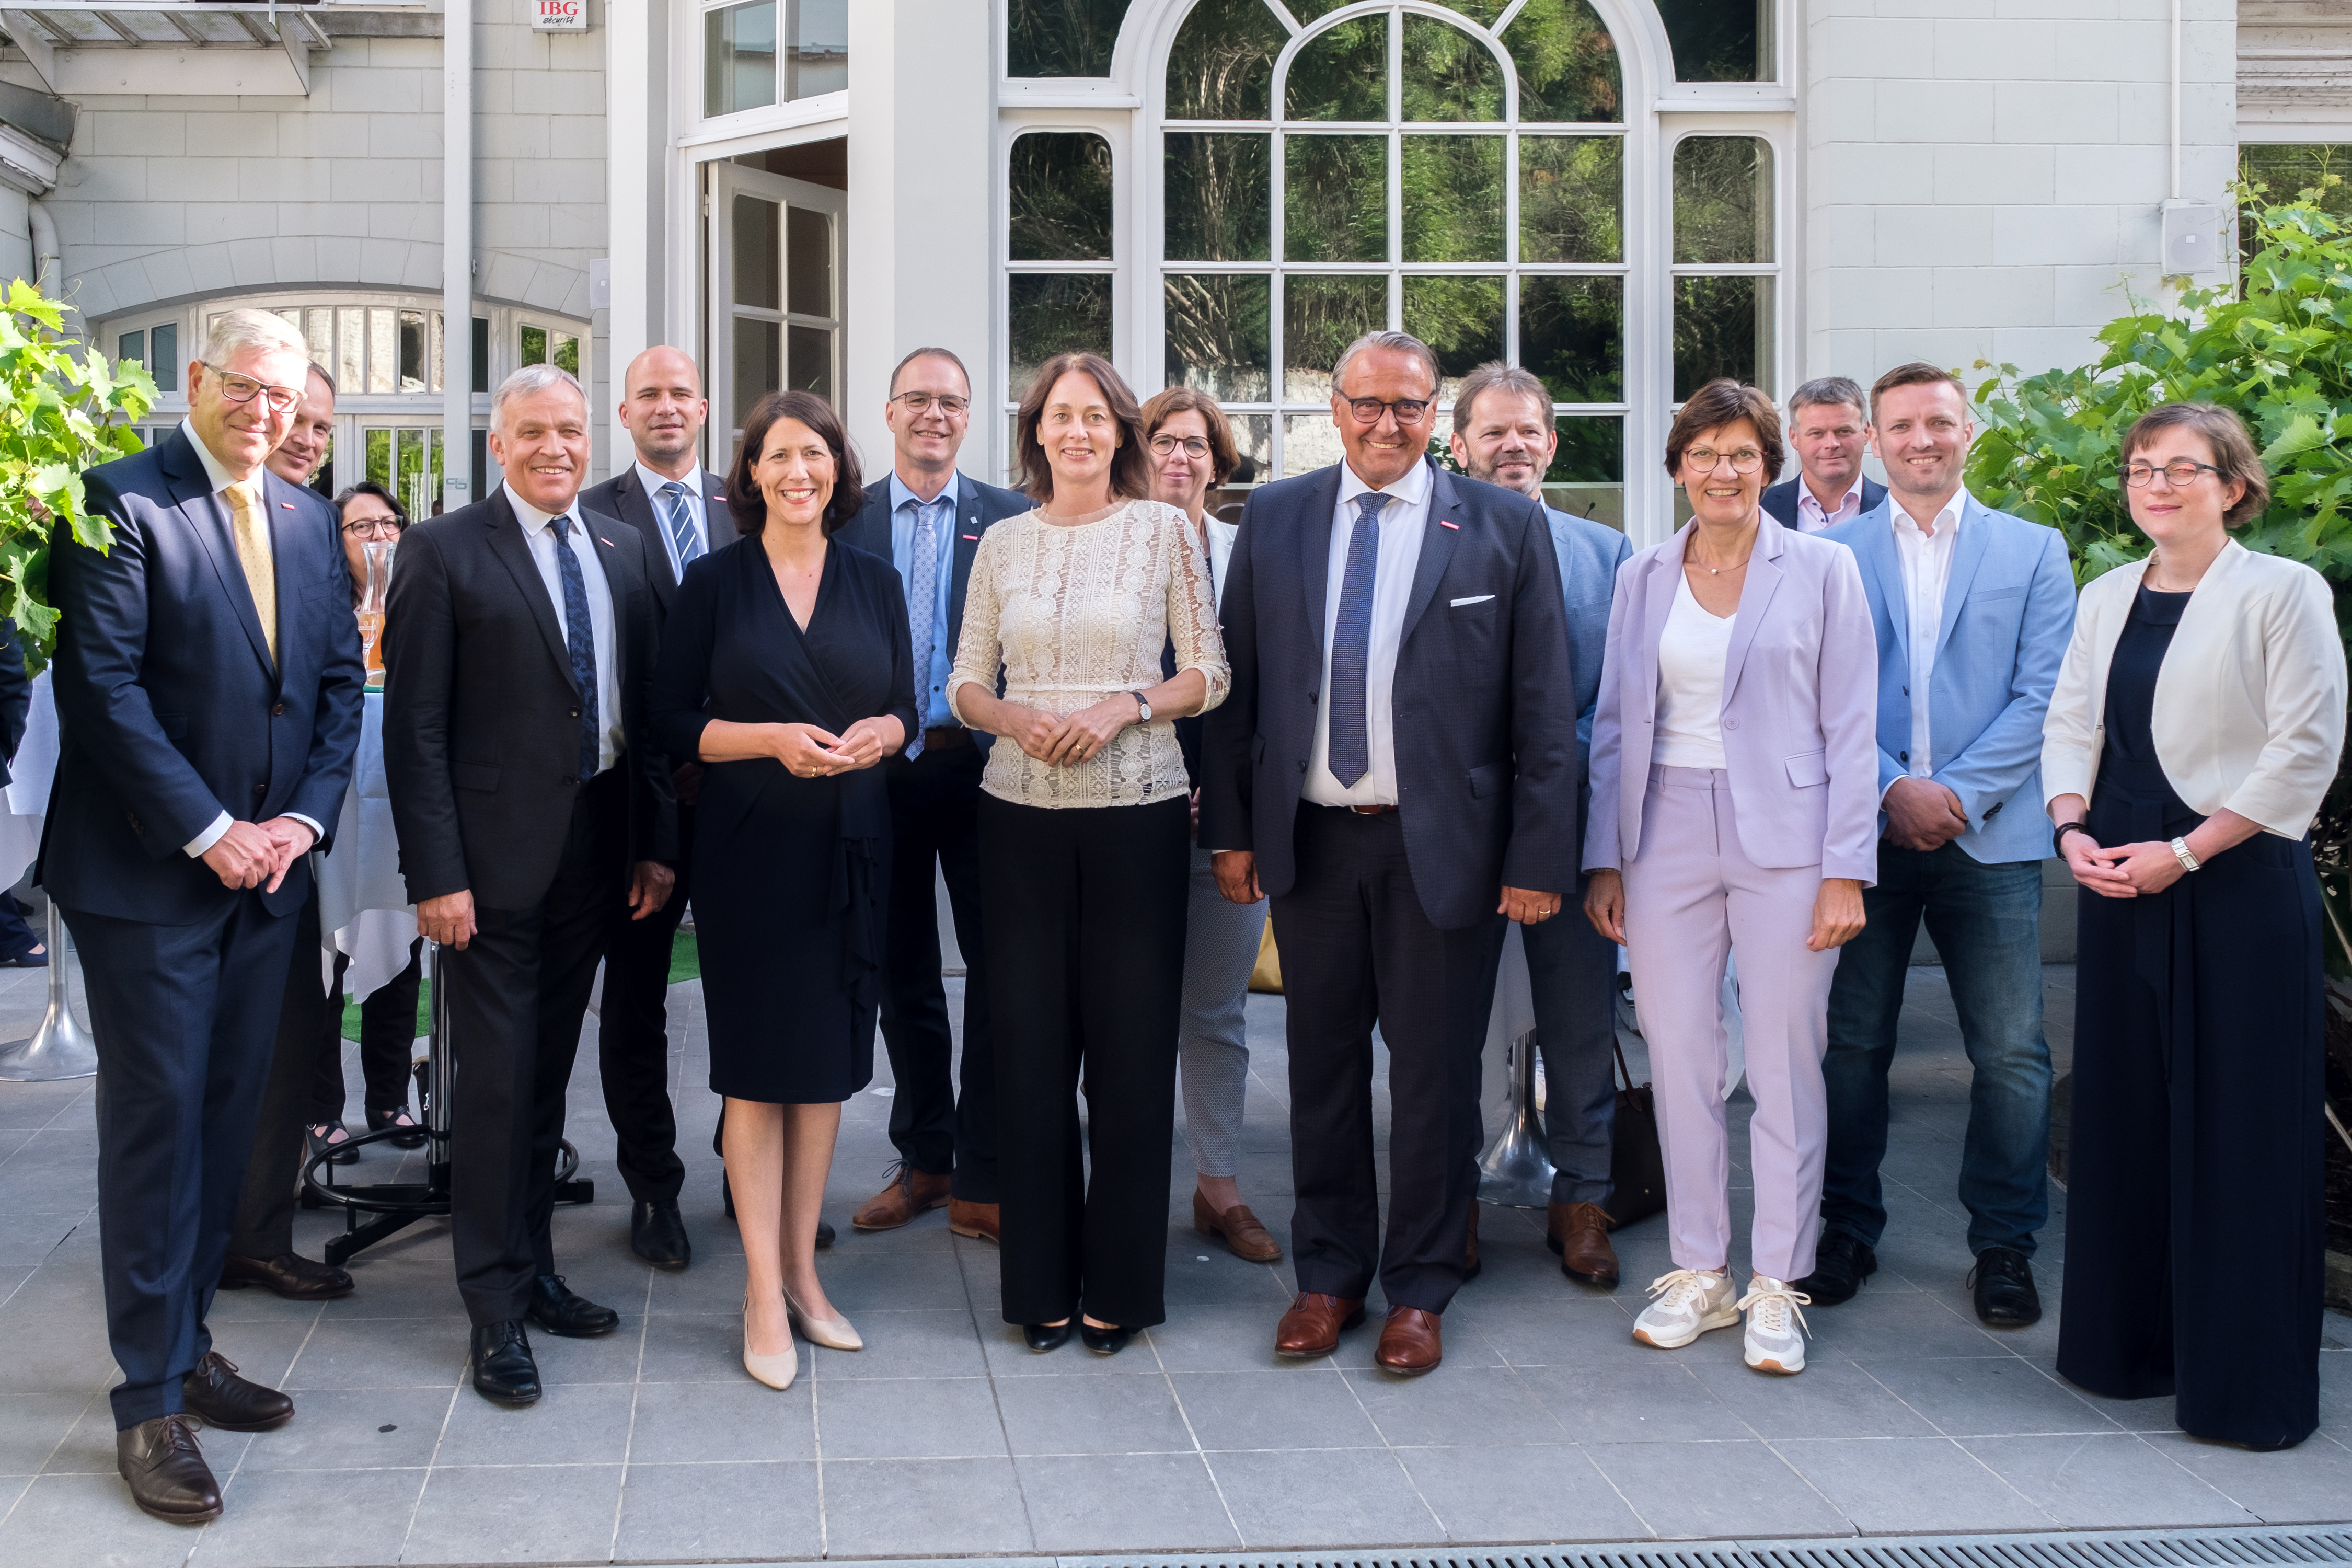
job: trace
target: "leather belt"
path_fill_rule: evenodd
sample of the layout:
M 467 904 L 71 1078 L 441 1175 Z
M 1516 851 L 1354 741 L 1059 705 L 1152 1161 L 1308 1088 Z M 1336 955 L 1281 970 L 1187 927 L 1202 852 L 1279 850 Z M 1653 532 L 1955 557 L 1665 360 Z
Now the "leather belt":
M 922 745 L 926 751 L 943 751 L 970 746 L 974 743 L 970 730 L 961 726 L 943 726 L 922 731 Z
M 1344 812 L 1363 816 L 1379 816 L 1395 812 L 1398 808 L 1395 805 L 1375 804 L 1377 805 L 1327 806 L 1322 809 Z

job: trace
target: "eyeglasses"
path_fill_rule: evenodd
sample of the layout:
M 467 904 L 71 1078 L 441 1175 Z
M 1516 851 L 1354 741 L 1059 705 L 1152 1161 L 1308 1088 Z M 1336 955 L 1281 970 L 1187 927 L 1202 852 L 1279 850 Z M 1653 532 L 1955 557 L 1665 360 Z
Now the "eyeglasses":
M 2136 489 L 2147 487 L 2160 470 L 2171 489 L 2183 489 L 2195 482 L 2200 472 L 2211 473 L 2222 478 L 2222 471 L 2211 465 L 2181 459 L 2158 467 L 2143 462 L 2130 462 L 2120 470 L 2124 484 Z
M 1149 444 L 1153 454 L 1165 458 L 1180 446 L 1188 456 L 1196 459 L 1207 457 L 1211 449 L 1210 443 L 1202 437 L 1189 437 L 1180 438 L 1164 434 L 1154 436 Z
M 1433 405 L 1430 399 L 1402 399 L 1387 401 L 1372 398 L 1350 398 L 1347 400 L 1352 416 L 1360 424 L 1369 426 L 1378 422 L 1384 412 L 1392 413 L 1400 426 L 1416 426 L 1428 416 Z
M 257 396 L 266 396 L 267 405 L 271 412 L 280 414 L 290 412 L 300 402 L 301 393 L 299 389 L 268 384 L 250 377 L 228 372 L 208 362 L 199 361 L 217 378 L 222 395 L 229 401 L 240 405 L 248 404 Z
M 375 517 L 352 520 L 342 524 L 343 531 L 357 538 L 398 538 L 404 526 L 396 517 Z
M 968 398 L 947 395 L 938 395 L 924 391 L 911 391 L 894 395 L 888 401 L 904 403 L 910 413 L 919 416 L 927 413 L 936 406 L 939 411 L 949 417 L 959 417 L 968 413 L 970 404 Z
M 1752 447 L 1743 447 L 1724 454 L 1707 447 L 1695 447 L 1685 450 L 1685 463 L 1698 473 L 1708 474 L 1717 470 L 1724 459 L 1728 458 L 1734 475 L 1746 476 L 1757 472 L 1763 464 L 1763 453 Z

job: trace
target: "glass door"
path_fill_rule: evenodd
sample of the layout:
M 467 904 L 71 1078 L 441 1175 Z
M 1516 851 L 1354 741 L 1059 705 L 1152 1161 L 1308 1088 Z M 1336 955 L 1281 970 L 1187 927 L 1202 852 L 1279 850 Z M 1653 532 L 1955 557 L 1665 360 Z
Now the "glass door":
M 443 432 L 436 417 L 406 418 L 361 415 L 338 416 L 331 457 L 320 472 L 332 471 L 336 491 L 364 480 L 379 484 L 396 498 L 400 507 L 413 522 L 433 515 L 443 493 L 445 465 Z
M 714 410 L 726 423 L 726 448 L 710 453 L 712 467 L 724 468 L 746 416 L 764 394 L 790 387 L 811 391 L 838 407 L 842 384 L 842 287 L 845 193 L 729 163 L 712 163 L 709 300 L 712 339 L 705 357 Z

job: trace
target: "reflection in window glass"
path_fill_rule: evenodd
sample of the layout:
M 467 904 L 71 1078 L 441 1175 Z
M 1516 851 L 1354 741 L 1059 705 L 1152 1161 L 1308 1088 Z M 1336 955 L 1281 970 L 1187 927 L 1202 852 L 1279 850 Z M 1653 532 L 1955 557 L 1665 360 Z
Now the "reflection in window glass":
M 399 390 L 396 384 L 399 361 L 397 353 L 398 312 L 391 309 L 377 307 L 367 310 L 367 344 L 368 359 L 366 390 L 373 394 L 390 394 Z
M 1262 261 L 1269 259 L 1270 228 L 1269 138 L 1263 134 L 1167 132 L 1164 139 L 1164 255 L 1171 260 Z
M 1623 503 L 1623 438 L 1621 417 L 1603 416 L 1569 416 L 1555 420 L 1559 443 L 1543 482 L 1544 500 L 1552 507 L 1622 531 L 1625 525 Z
M 1228 415 L 1236 447 L 1237 460 L 1234 471 L 1226 478 L 1228 488 L 1250 486 L 1272 478 L 1272 418 L 1266 414 Z M 1224 520 L 1238 521 L 1237 510 Z
M 1270 117 L 1270 91 L 1273 62 L 1288 37 L 1260 0 L 1200 0 L 1182 25 L 1170 54 L 1166 82 L 1167 115 L 1173 119 L 1264 121 Z
M 1270 389 L 1269 352 L 1270 279 L 1262 276 L 1169 274 L 1163 281 L 1166 369 L 1169 384 L 1189 386 L 1224 403 L 1266 402 Z
M 471 392 L 487 393 L 489 389 L 489 322 L 487 318 L 476 317 L 472 319 Z M 481 492 L 478 481 L 473 491 L 478 500 Z
M 1508 0 L 1437 0 L 1442 4 L 1478 23 L 1481 26 L 1491 26 L 1508 6 Z
M 304 312 L 303 333 L 313 361 L 331 377 L 333 374 L 334 349 L 334 312 L 331 307 L 309 308 Z
M 365 342 L 365 312 L 362 308 L 338 308 L 336 363 L 332 372 L 339 386 L 348 393 L 364 388 Z
M 1497 262 L 1505 260 L 1504 140 L 1499 136 L 1415 136 L 1403 137 L 1401 151 L 1402 259 L 1406 262 Z
M 398 313 L 398 390 L 403 393 L 421 393 L 428 390 L 426 355 L 428 348 L 425 312 L 418 310 L 403 310 Z
M 1623 261 L 1623 142 L 1621 137 L 1549 137 L 1528 135 L 1519 140 L 1519 259 L 1524 262 L 1596 263 Z
M 2240 179 L 2250 184 L 2260 183 L 2267 187 L 2263 199 L 2277 204 L 2309 199 L 2341 223 L 2352 226 L 2352 143 L 2308 143 L 2305 144 L 2242 144 L 2240 150 Z M 2253 226 L 2241 224 L 2241 266 L 2252 259 Z
M 430 391 L 437 394 L 444 390 L 445 346 L 444 342 L 444 317 L 442 311 L 430 312 L 429 364 Z
M 1623 332 L 1623 280 L 1621 277 L 1552 276 L 1523 278 L 1520 291 L 1519 363 L 1544 382 L 1556 403 L 1615 403 L 1622 398 Z
M 178 322 L 168 322 L 154 326 L 151 331 L 152 374 L 160 392 L 174 392 L 178 390 L 182 365 L 178 343 Z
M 1727 376 L 1753 385 L 1767 385 L 1771 371 L 1769 353 L 1770 278 L 1753 276 L 1675 279 L 1674 324 L 1674 399 L 1679 403 L 1709 380 Z
M 1013 77 L 1108 77 L 1119 27 L 1131 0 L 1010 0 L 1007 14 L 1007 75 Z
M 1755 137 L 1692 136 L 1676 144 L 1674 158 L 1674 261 L 1683 264 L 1759 263 L 1774 260 L 1772 224 L 1772 164 L 1769 142 Z
M 1287 120 L 1374 121 L 1387 119 L 1387 18 L 1370 15 L 1348 21 L 1311 39 L 1294 58 L 1288 73 L 1285 113 Z
M 787 310 L 796 313 L 826 317 L 833 315 L 832 283 L 832 231 L 830 216 L 821 211 L 790 206 L 785 209 L 787 276 L 786 282 Z
M 789 0 L 784 99 L 796 100 L 847 89 L 847 0 Z
M 1109 274 L 1013 274 L 1008 279 L 1009 369 L 1008 388 L 1016 401 L 1024 392 L 1038 365 L 1058 353 L 1086 351 L 1110 356 L 1113 320 L 1113 277 Z
M 1092 132 L 1030 132 L 1013 142 L 1010 157 L 1010 257 L 1016 260 L 1107 260 L 1112 258 L 1113 162 L 1108 140 Z
M 552 332 L 551 336 L 550 358 L 551 363 L 576 378 L 580 373 L 579 338 L 575 335 L 562 332 Z
M 146 332 L 142 330 L 122 333 L 119 336 L 116 358 L 120 360 L 144 364 L 146 353 Z
M 1388 279 L 1383 276 L 1289 276 L 1285 279 L 1283 315 L 1284 353 L 1282 400 L 1312 403 L 1327 400 L 1330 392 L 1330 370 L 1343 348 L 1365 332 L 1385 328 L 1388 321 Z M 1286 458 L 1286 472 L 1304 471 Z
M 782 324 L 738 315 L 734 321 L 733 353 L 734 428 L 741 429 L 761 396 L 782 388 Z
M 808 391 L 830 402 L 833 397 L 833 333 L 829 329 L 792 324 L 787 330 L 791 384 L 797 389 Z
M 1462 29 L 1431 17 L 1409 15 L 1403 17 L 1402 98 L 1403 120 L 1407 121 L 1500 121 L 1506 113 L 1501 69 L 1485 42 Z
M 1522 121 L 1618 122 L 1623 120 L 1621 64 L 1611 35 L 1587 0 L 1529 0 L 1501 37 L 1519 79 Z
M 1460 378 L 1479 363 L 1505 357 L 1504 279 L 1498 277 L 1407 277 L 1402 279 L 1402 329 L 1423 340 L 1437 353 L 1441 370 L 1440 401 L 1450 402 Z
M 1295 475 L 1335 465 L 1345 460 L 1345 448 L 1328 409 L 1320 412 L 1287 415 L 1283 418 L 1285 474 Z
M 732 247 L 732 287 L 734 304 L 772 310 L 781 308 L 780 204 L 739 193 L 733 196 Z
M 548 358 L 548 331 L 543 328 L 524 323 L 519 330 L 518 366 L 526 367 L 545 363 Z
M 1771 25 L 1771 0 L 1655 0 L 1671 46 L 1678 81 L 1754 81 L 1773 79 Z
M 772 105 L 776 100 L 777 81 L 776 33 L 778 0 L 752 0 L 749 3 L 712 10 L 705 14 L 705 115 L 717 116 Z
M 1293 135 L 1285 139 L 1285 260 L 1319 262 L 1377 262 L 1388 260 L 1387 139 L 1381 136 Z

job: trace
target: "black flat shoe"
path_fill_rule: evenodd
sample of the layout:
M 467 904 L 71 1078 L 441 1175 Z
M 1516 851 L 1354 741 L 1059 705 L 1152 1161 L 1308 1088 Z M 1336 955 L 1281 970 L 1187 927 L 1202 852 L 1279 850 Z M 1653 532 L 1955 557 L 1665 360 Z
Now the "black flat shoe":
M 1995 1246 L 1979 1254 L 1970 1279 L 1976 1313 L 1985 1326 L 2006 1329 L 2027 1327 L 2040 1321 L 2042 1312 L 2029 1258 L 2017 1249 Z
M 1864 1282 L 1878 1267 L 1873 1247 L 1847 1233 L 1832 1230 L 1820 1237 L 1814 1271 L 1793 1285 L 1797 1290 L 1811 1298 L 1811 1304 L 1820 1306 L 1838 1305 L 1853 1299 Z
M 682 1269 L 689 1264 L 692 1248 L 677 1203 L 641 1201 L 633 1205 L 631 1226 L 631 1247 L 638 1257 L 653 1266 L 667 1269 Z
M 223 1505 L 218 1485 L 201 1453 L 193 1419 L 185 1415 L 176 1414 L 146 1421 L 116 1434 L 118 1471 L 126 1481 L 138 1506 L 150 1515 L 171 1522 L 199 1524 L 219 1518 Z
M 1117 1354 L 1129 1343 L 1132 1331 L 1119 1326 L 1100 1327 L 1082 1322 L 1080 1326 L 1081 1342 L 1087 1349 L 1097 1354 L 1108 1356 Z
M 535 1279 L 526 1314 L 530 1321 L 560 1337 L 591 1337 L 608 1332 L 619 1325 L 619 1314 L 614 1310 L 592 1302 L 567 1289 L 562 1276 L 541 1275 Z
M 425 1131 L 415 1119 L 407 1105 L 404 1103 L 389 1110 L 380 1110 L 372 1107 L 366 1110 L 366 1122 L 370 1131 L 380 1131 L 392 1129 L 404 1129 L 387 1141 L 392 1146 L 402 1149 L 415 1149 L 425 1142 Z
M 226 1431 L 258 1432 L 275 1429 L 294 1418 L 294 1403 L 284 1394 L 238 1377 L 236 1366 L 216 1352 L 208 1352 L 182 1381 L 185 1411 L 200 1418 L 205 1426 Z
M 1058 1349 L 1068 1342 L 1072 1332 L 1072 1321 L 1066 1320 L 1057 1324 L 1031 1324 L 1024 1326 L 1023 1332 L 1025 1344 L 1030 1351 L 1036 1353 L 1047 1353 Z
M 315 1158 L 322 1150 L 334 1149 L 330 1163 L 338 1165 L 354 1163 L 359 1158 L 358 1149 L 349 1146 L 349 1132 L 340 1119 L 305 1127 L 306 1160 Z
M 541 1397 L 541 1385 L 523 1320 L 509 1320 L 471 1329 L 472 1383 L 477 1391 L 488 1398 L 505 1404 L 530 1404 Z

